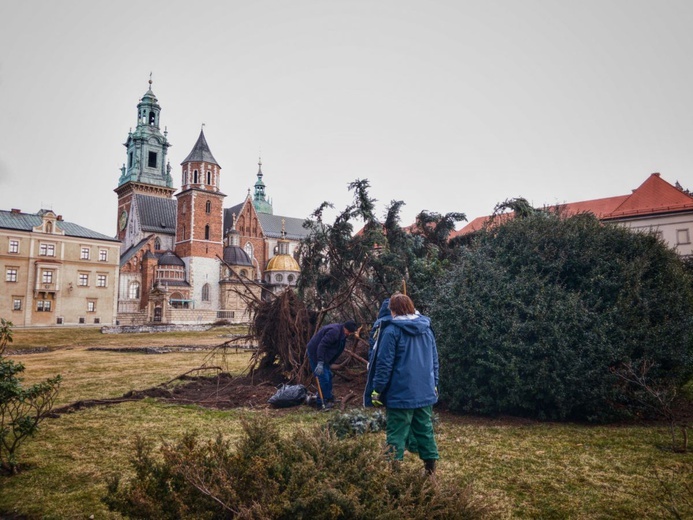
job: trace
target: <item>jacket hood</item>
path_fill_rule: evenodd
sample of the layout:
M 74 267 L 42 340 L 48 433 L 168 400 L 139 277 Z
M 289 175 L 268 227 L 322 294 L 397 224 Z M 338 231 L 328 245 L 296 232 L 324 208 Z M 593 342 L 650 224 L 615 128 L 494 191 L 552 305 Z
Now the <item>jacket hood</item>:
M 377 319 L 380 319 L 387 316 L 391 316 L 391 314 L 389 308 L 389 304 L 390 300 L 391 299 L 387 298 L 382 302 L 380 309 L 378 313 Z
M 412 315 L 398 316 L 392 319 L 391 324 L 396 326 L 402 329 L 404 333 L 414 336 L 422 335 L 428 330 L 430 329 L 430 320 L 428 317 L 418 314 Z

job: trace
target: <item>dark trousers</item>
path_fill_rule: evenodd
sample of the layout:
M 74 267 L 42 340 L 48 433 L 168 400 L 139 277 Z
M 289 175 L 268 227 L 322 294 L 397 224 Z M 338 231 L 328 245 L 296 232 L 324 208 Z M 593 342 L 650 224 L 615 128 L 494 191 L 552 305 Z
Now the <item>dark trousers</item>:
M 324 401 L 331 401 L 335 400 L 332 389 L 332 373 L 328 364 L 324 364 L 324 370 L 322 376 L 317 376 Z M 312 371 L 314 371 L 318 363 L 309 356 L 309 361 Z M 317 405 L 321 406 L 323 403 L 318 393 Z

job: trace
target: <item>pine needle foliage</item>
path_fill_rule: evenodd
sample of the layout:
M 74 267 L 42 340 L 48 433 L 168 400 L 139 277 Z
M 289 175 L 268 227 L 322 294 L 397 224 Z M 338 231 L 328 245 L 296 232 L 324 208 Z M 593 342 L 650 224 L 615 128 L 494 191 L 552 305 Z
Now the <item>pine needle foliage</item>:
M 481 231 L 470 247 L 461 249 L 453 268 L 441 278 L 431 315 L 436 328 L 441 364 L 441 393 L 451 409 L 488 414 L 508 414 L 544 419 L 608 420 L 628 411 L 634 403 L 613 369 L 628 363 L 651 362 L 649 377 L 652 384 L 679 387 L 689 381 L 693 373 L 693 284 L 678 255 L 655 236 L 600 222 L 591 213 L 566 217 L 551 211 L 527 211 Z
M 471 519 L 494 518 L 495 510 L 491 502 L 474 494 L 470 486 L 439 479 L 434 483 L 419 471 L 403 467 L 393 470 L 375 438 L 361 435 L 340 441 L 327 429 L 298 430 L 285 439 L 267 418 L 255 418 L 243 422 L 244 433 L 235 450 L 220 434 L 213 440 L 204 441 L 195 433 L 188 434 L 178 442 L 164 445 L 158 458 L 150 444 L 138 439 L 132 461 L 136 476 L 128 482 L 111 481 L 104 502 L 113 510 L 133 518 L 162 519 L 343 519 Z

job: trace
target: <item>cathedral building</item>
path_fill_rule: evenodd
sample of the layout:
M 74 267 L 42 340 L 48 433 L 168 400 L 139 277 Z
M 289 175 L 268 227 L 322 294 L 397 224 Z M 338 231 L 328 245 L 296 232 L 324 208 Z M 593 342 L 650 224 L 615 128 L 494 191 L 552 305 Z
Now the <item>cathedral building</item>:
M 121 240 L 120 279 L 118 290 L 118 322 L 122 325 L 135 325 L 152 322 L 179 324 L 190 323 L 210 323 L 221 320 L 237 323 L 248 321 L 247 298 L 265 298 L 270 293 L 277 293 L 296 284 L 299 268 L 296 258 L 299 242 L 308 232 L 302 227 L 303 219 L 274 215 L 272 204 L 266 197 L 261 160 L 252 196 L 249 189 L 243 202 L 224 208 L 226 195 L 219 190 L 222 168 L 210 150 L 203 129 L 181 166 L 179 191 L 174 187 L 167 152 L 170 145 L 167 130 L 161 131 L 160 120 L 161 108 L 153 91 L 150 86 L 137 105 L 137 127 L 129 132 L 126 142 L 126 159 L 115 191 L 118 197 L 118 223 L 117 238 Z

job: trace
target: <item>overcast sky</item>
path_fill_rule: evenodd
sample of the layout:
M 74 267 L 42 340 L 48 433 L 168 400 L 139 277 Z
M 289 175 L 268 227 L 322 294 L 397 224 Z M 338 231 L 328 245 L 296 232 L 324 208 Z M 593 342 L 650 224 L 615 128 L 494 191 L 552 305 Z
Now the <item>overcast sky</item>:
M 117 200 L 115 192 L 129 129 L 136 127 L 136 106 L 153 72 L 153 89 L 162 108 L 161 125 L 168 127 L 169 154 L 175 186 L 180 186 L 180 163 L 192 149 L 203 122 L 208 143 L 222 170 L 221 187 L 228 207 L 241 202 L 256 180 L 258 154 L 262 156 L 264 180 L 276 214 L 305 218 L 324 200 L 342 210 L 351 199 L 347 186 L 354 179 L 369 179 L 381 216 L 390 200 L 403 200 L 402 224 L 408 224 L 420 210 L 466 213 L 469 220 L 490 213 L 497 202 L 521 195 L 537 206 L 627 194 L 655 171 L 668 181 L 693 189 L 693 1 L 528 1 L 284 0 L 176 1 L 0 0 L 0 209 L 33 212 L 48 207 L 68 220 L 113 237 L 116 230 Z

